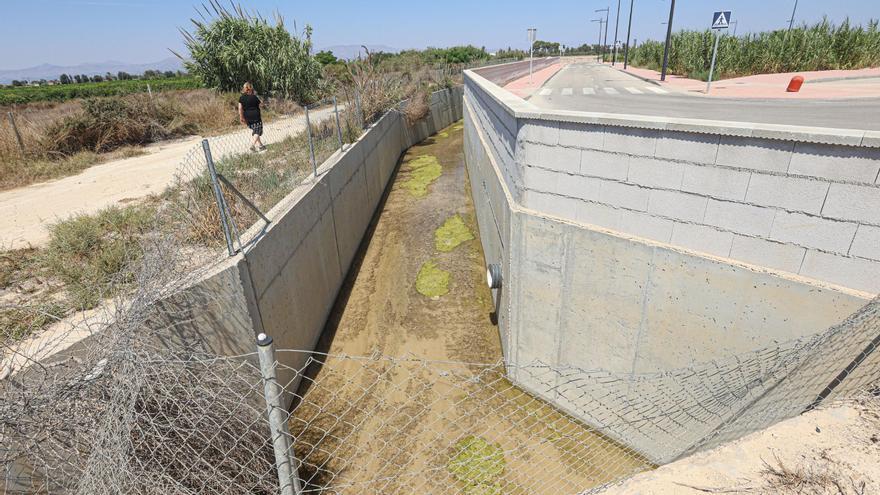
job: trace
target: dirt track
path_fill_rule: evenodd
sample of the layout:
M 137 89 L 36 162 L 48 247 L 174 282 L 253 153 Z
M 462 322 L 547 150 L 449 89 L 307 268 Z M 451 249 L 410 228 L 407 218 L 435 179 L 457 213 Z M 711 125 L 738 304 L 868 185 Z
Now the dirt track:
M 77 175 L 6 191 L 0 193 L 0 249 L 24 248 L 30 246 L 41 246 L 48 241 L 47 225 L 77 213 L 91 213 L 115 204 L 123 204 L 153 194 L 161 193 L 173 180 L 175 173 L 188 152 L 199 145 L 201 137 L 195 136 L 190 138 L 160 143 L 146 147 L 146 155 L 113 161 L 94 166 Z M 266 125 L 267 136 L 284 136 L 302 131 L 305 127 L 302 115 L 285 119 L 280 119 Z M 319 120 L 327 117 L 333 109 L 325 109 L 313 112 L 313 118 Z M 227 135 L 242 134 L 241 129 Z

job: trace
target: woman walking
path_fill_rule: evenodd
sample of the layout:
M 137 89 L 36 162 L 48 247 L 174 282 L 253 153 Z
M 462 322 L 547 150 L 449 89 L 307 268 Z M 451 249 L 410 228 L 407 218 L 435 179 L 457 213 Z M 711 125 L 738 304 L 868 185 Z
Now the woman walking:
M 261 101 L 255 94 L 253 86 L 250 82 L 245 82 L 242 88 L 242 95 L 240 96 L 238 108 L 241 123 L 250 128 L 254 139 L 250 150 L 256 152 L 261 152 L 267 150 L 261 141 L 261 137 L 263 132 L 263 127 L 260 109 Z

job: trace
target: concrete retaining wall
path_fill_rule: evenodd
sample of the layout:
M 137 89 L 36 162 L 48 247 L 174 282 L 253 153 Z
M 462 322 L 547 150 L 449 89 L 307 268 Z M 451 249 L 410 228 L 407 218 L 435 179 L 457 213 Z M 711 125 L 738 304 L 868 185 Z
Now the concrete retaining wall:
M 632 378 L 685 370 L 820 334 L 868 304 L 877 279 L 856 271 L 806 279 L 809 256 L 835 256 L 845 263 L 863 263 L 872 271 L 874 260 L 853 255 L 850 246 L 870 214 L 862 210 L 830 213 L 827 201 L 836 187 L 857 187 L 861 191 L 874 191 L 879 165 L 875 147 L 858 153 L 835 142 L 781 144 L 766 137 L 732 136 L 708 123 L 695 134 L 695 122 L 675 123 L 689 130 L 667 129 L 669 123 L 631 122 L 628 127 L 610 116 L 546 115 L 473 73 L 465 73 L 465 150 L 486 262 L 502 262 L 506 284 L 499 290 L 499 320 L 507 362 L 521 366 L 537 362 L 559 369 L 594 370 Z M 528 381 L 528 376 L 513 376 L 517 383 L 558 404 L 661 463 L 696 445 L 705 446 L 718 423 L 700 423 L 678 441 L 662 418 L 652 425 L 619 399 L 632 391 L 592 396 L 579 390 L 589 401 L 573 406 L 555 391 Z M 803 384 L 803 396 L 790 401 L 784 415 L 803 409 L 840 371 L 836 363 L 827 363 Z M 850 159 L 845 178 L 840 164 L 791 170 L 791 164 L 842 158 Z M 611 428 L 598 418 L 597 406 L 632 421 Z M 767 156 L 732 165 L 731 160 L 750 149 Z M 785 273 L 786 250 L 798 250 L 797 269 Z M 733 399 L 716 417 L 742 413 Z M 746 214 L 760 210 L 770 218 L 763 224 Z M 834 141 L 834 136 L 817 131 L 810 135 L 821 141 Z M 674 403 L 668 410 L 654 409 L 659 418 L 674 416 Z M 752 427 L 783 418 L 769 414 Z M 773 257 L 760 249 L 782 250 Z M 788 154 L 773 154 L 782 145 Z M 783 400 L 773 394 L 764 401 Z

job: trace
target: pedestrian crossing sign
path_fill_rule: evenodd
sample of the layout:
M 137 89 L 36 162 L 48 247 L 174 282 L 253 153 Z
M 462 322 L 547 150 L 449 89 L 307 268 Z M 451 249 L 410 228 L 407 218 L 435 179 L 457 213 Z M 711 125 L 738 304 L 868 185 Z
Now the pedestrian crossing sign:
M 730 21 L 731 15 L 731 11 L 722 11 L 718 12 L 714 12 L 712 24 L 711 29 L 725 29 L 729 28 Z

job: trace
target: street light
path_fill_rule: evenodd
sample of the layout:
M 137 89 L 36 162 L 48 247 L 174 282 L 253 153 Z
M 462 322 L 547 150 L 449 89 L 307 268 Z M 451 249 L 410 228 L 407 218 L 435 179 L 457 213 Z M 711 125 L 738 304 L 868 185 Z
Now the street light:
M 602 35 L 602 25 L 604 22 L 604 20 L 600 18 L 598 19 L 594 19 L 590 22 L 599 22 L 599 36 L 597 42 L 597 62 L 599 59 L 599 54 L 601 49 Z
M 667 28 L 666 40 L 664 48 L 664 52 L 661 76 L 661 81 L 665 81 L 668 65 L 668 57 L 672 31 L 675 2 L 675 0 L 671 0 L 670 10 Z
M 793 24 L 795 20 L 796 12 L 798 4 L 798 0 L 795 0 L 791 17 L 789 21 L 789 22 L 788 32 L 790 32 L 793 26 Z
M 532 79 L 533 57 L 533 46 L 536 39 L 536 28 L 527 28 L 530 47 L 530 54 L 529 75 L 530 77 L 529 82 L 530 86 L 532 83 Z
M 616 61 L 616 57 L 618 50 L 618 35 L 619 19 L 621 0 L 618 0 L 618 3 L 616 15 L 615 31 L 614 40 L 614 48 L 612 60 L 612 65 L 615 65 Z
M 730 24 L 733 24 L 733 31 L 732 36 L 735 37 L 736 37 L 736 33 L 738 22 L 738 20 L 734 20 L 736 21 L 731 21 Z
M 626 70 L 628 63 L 628 54 L 630 42 L 631 27 L 633 10 L 634 0 L 631 0 L 631 4 L 630 6 L 628 26 L 627 31 L 627 39 L 625 47 L 624 68 Z
M 605 30 L 604 43 L 602 46 L 602 61 L 604 64 L 604 56 L 605 50 L 607 46 L 607 35 L 609 20 L 610 6 L 603 9 L 598 9 L 594 11 L 597 13 L 602 12 L 606 12 L 605 25 Z M 601 42 L 601 35 L 600 37 L 600 44 Z M 601 23 L 600 26 L 601 28 Z

